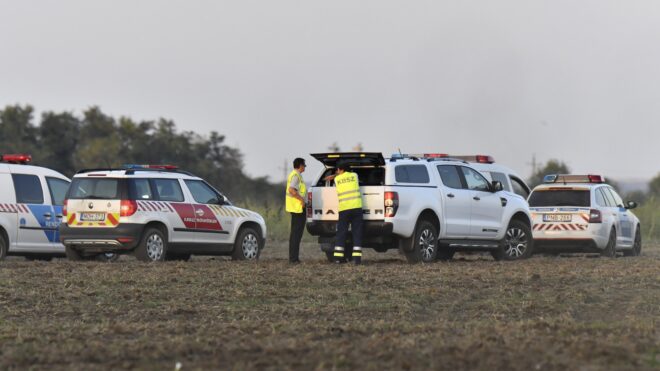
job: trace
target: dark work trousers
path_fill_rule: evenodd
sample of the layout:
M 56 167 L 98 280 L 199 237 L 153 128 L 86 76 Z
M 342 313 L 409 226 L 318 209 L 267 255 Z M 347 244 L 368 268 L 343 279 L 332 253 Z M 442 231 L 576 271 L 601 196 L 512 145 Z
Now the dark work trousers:
M 339 213 L 339 218 L 337 226 L 337 230 L 335 246 L 335 258 L 343 259 L 349 224 L 351 228 L 353 247 L 353 257 L 356 264 L 360 264 L 361 260 L 362 235 L 363 225 L 363 212 L 362 208 L 357 208 L 341 211 Z
M 306 215 L 303 211 L 303 213 L 291 213 L 291 225 L 289 243 L 289 262 L 299 262 L 299 250 L 300 244 L 304 231 L 306 220 Z

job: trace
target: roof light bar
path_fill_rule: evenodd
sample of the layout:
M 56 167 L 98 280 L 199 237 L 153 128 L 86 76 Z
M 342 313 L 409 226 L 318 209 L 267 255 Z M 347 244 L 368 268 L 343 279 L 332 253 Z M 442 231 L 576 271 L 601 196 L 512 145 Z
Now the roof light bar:
M 569 175 L 549 174 L 543 177 L 543 183 L 604 183 L 605 179 L 603 176 L 590 174 L 588 175 Z
M 3 155 L 0 155 L 0 161 L 3 162 L 17 164 L 24 164 L 28 163 L 32 161 L 32 156 L 28 154 L 7 154 Z
M 156 169 L 169 170 L 173 170 L 178 169 L 178 166 L 172 165 L 153 165 L 147 164 L 143 165 L 139 164 L 124 164 L 123 167 L 130 170 L 137 169 Z

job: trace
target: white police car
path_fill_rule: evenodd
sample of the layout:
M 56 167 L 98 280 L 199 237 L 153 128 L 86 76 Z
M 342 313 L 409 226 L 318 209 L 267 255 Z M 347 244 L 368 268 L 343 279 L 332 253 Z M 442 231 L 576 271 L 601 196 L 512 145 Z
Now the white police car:
M 53 170 L 37 166 L 28 165 L 31 161 L 31 156 L 23 153 L 13 155 L 0 155 L 0 223 L 0 260 L 9 255 L 15 255 L 24 256 L 30 259 L 42 259 L 47 260 L 55 256 L 64 256 L 64 247 L 59 241 L 59 235 L 58 228 L 62 219 L 62 207 L 65 195 L 69 186 L 69 179 L 63 175 Z
M 80 171 L 73 177 L 64 208 L 65 221 L 60 228 L 61 240 L 66 249 L 66 256 L 73 260 L 89 259 L 103 253 L 132 253 L 141 261 L 160 261 L 170 259 L 187 260 L 192 254 L 211 255 L 229 255 L 238 260 L 248 260 L 257 259 L 263 247 L 266 236 L 266 226 L 263 218 L 255 212 L 234 207 L 228 199 L 202 179 L 169 165 L 126 165 L 120 169 L 93 169 Z
M 639 220 L 630 210 L 638 206 L 633 200 L 625 203 L 612 187 L 604 183 L 604 177 L 597 175 L 547 175 L 544 179 L 544 183 L 534 188 L 528 200 L 533 220 L 532 230 L 536 251 L 557 252 L 598 252 L 605 256 L 613 257 L 620 251 L 626 256 L 636 256 L 641 253 L 642 245 Z

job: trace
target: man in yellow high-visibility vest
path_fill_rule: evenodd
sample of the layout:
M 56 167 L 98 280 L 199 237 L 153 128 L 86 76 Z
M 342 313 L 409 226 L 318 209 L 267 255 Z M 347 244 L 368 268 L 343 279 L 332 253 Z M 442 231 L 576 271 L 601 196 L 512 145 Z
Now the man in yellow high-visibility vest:
M 336 175 L 331 175 L 325 179 L 330 180 L 334 178 L 338 199 L 338 204 L 339 216 L 334 253 L 335 262 L 340 263 L 345 261 L 345 250 L 346 240 L 349 224 L 351 227 L 353 247 L 352 257 L 355 264 L 360 266 L 362 254 L 362 226 L 363 222 L 362 195 L 360 191 L 358 175 L 350 170 L 350 166 L 344 162 L 337 163 L 337 170 Z
M 293 163 L 294 170 L 287 176 L 286 195 L 286 211 L 291 214 L 291 225 L 289 243 L 289 262 L 294 264 L 299 263 L 299 250 L 300 244 L 304 231 L 306 221 L 305 206 L 305 198 L 307 193 L 305 184 L 301 174 L 304 172 L 306 167 L 305 160 L 301 158 L 296 158 Z

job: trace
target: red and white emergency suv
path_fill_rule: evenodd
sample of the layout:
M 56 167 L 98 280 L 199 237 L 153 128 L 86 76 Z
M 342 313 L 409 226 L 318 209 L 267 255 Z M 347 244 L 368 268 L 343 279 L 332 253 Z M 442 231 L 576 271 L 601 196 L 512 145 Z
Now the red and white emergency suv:
M 65 245 L 67 258 L 74 260 L 88 259 L 103 253 L 133 253 L 140 261 L 160 261 L 170 259 L 187 260 L 192 254 L 211 255 L 231 255 L 233 259 L 242 260 L 257 259 L 264 245 L 267 230 L 264 219 L 257 213 L 233 206 L 227 198 L 201 178 L 168 165 L 126 165 L 120 169 L 94 169 L 81 171 L 74 176 L 66 200 L 64 210 L 65 223 L 60 227 L 61 241 Z
M 632 201 L 624 202 L 614 189 L 605 183 L 603 177 L 598 175 L 547 175 L 544 179 L 544 184 L 535 187 L 528 200 L 533 220 L 533 233 L 536 251 L 555 252 L 597 252 L 605 256 L 614 257 L 619 251 L 626 256 L 635 256 L 641 253 L 642 245 L 640 221 L 630 210 L 638 205 Z
M 64 256 L 64 247 L 59 241 L 59 234 L 58 230 L 62 217 L 62 207 L 65 195 L 69 186 L 69 179 L 56 171 L 42 167 L 29 165 L 32 159 L 30 155 L 23 154 L 0 155 L 0 212 L 0 260 L 9 255 L 20 255 L 32 259 L 40 259 L 47 260 L 55 256 Z

